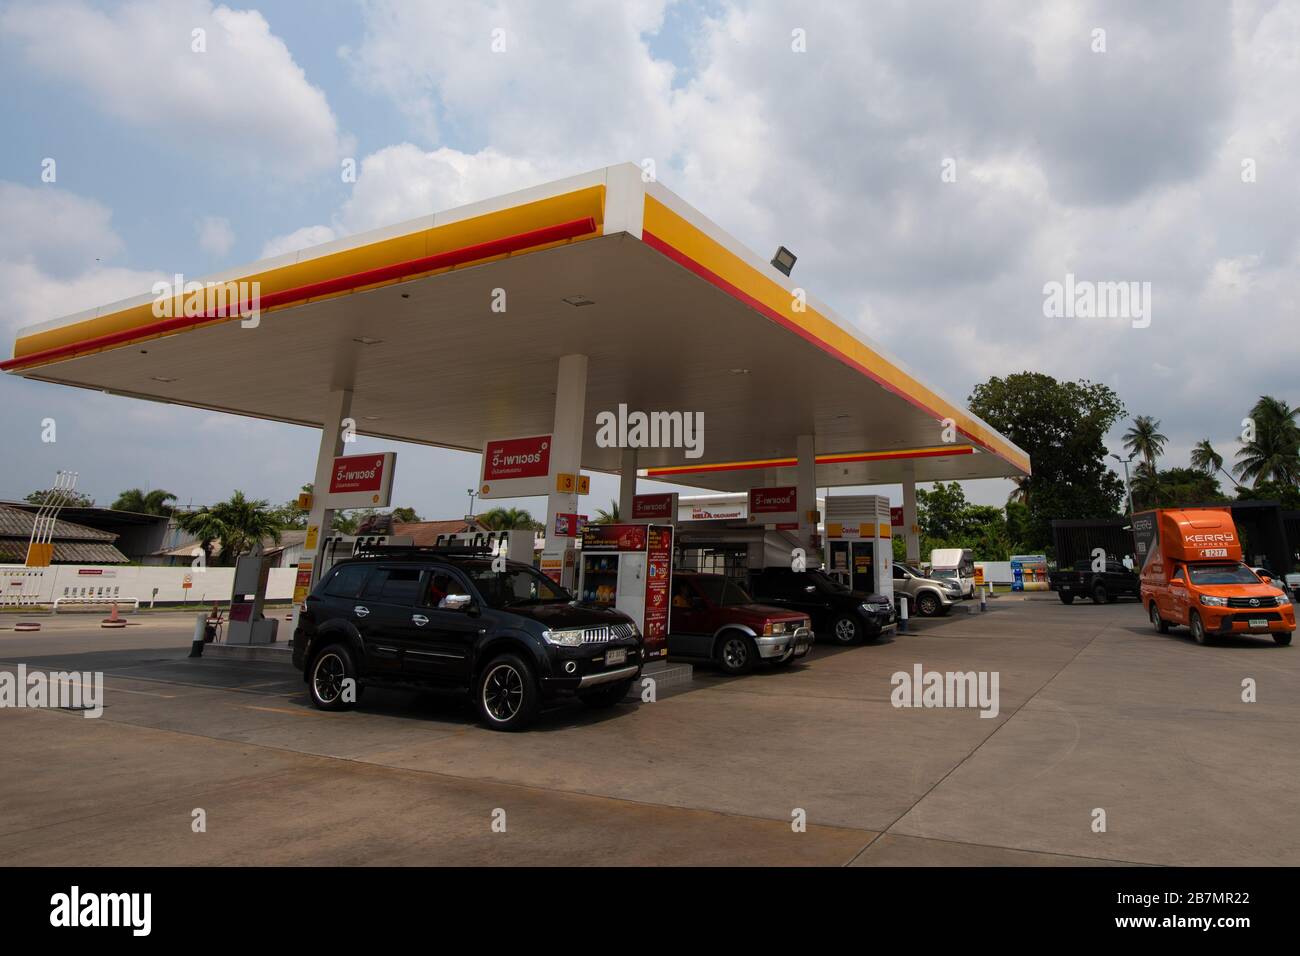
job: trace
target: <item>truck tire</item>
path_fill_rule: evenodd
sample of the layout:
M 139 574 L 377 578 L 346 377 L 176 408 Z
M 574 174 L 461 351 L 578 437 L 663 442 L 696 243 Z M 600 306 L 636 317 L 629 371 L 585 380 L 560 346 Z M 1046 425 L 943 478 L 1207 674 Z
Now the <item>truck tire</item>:
M 738 676 L 748 672 L 754 665 L 758 657 L 757 649 L 750 637 L 740 631 L 730 630 L 720 636 L 717 643 L 716 658 L 719 667 L 729 675 Z
M 1276 644 L 1280 646 L 1289 646 L 1292 641 L 1292 636 L 1293 632 L 1288 631 L 1286 632 L 1274 632 L 1272 636 Z
M 1198 612 L 1193 610 L 1190 615 L 1189 624 L 1191 635 L 1199 645 L 1206 645 L 1210 643 L 1210 638 L 1204 627 L 1203 623 Z
M 1061 602 L 1066 605 L 1071 605 L 1074 601 L 1075 596 L 1073 594 L 1059 593 L 1057 594 Z
M 1159 633 L 1164 634 L 1169 632 L 1169 624 L 1160 616 L 1157 603 L 1152 600 L 1149 610 L 1149 616 L 1152 624 Z
M 1106 604 L 1110 602 L 1110 597 L 1105 585 L 1099 582 L 1095 584 L 1092 593 L 1092 599 L 1095 604 L 1102 605 Z
M 312 704 L 318 709 L 332 711 L 350 709 L 359 697 L 359 688 L 357 668 L 347 647 L 340 643 L 332 643 L 320 649 L 315 655 L 309 671 L 308 689 Z M 347 689 L 347 681 L 351 681 L 351 694 Z
M 937 615 L 940 611 L 942 606 L 939 597 L 932 592 L 928 591 L 921 591 L 917 596 L 916 600 L 917 604 L 917 610 L 920 616 L 925 617 L 932 617 Z

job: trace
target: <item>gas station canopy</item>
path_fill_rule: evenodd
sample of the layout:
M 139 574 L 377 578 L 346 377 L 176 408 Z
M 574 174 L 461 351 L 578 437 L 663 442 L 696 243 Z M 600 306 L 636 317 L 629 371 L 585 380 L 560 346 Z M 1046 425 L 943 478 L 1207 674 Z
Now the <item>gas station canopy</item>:
M 489 439 L 549 433 L 553 425 L 557 362 L 567 354 L 588 356 L 583 468 L 617 473 L 621 449 L 597 446 L 596 413 L 619 410 L 703 412 L 703 455 L 689 460 L 681 448 L 641 448 L 636 461 L 644 477 L 731 492 L 793 479 L 797 436 L 816 435 L 818 487 L 1028 475 L 1028 455 L 808 296 L 804 307 L 792 281 L 659 184 L 643 182 L 639 166 L 624 164 L 263 261 L 201 280 L 206 283 L 260 283 L 260 316 L 256 322 L 225 313 L 159 315 L 159 295 L 150 293 L 21 330 L 3 370 L 25 377 L 139 398 L 320 427 L 330 391 L 352 389 L 352 414 L 360 434 L 477 452 Z

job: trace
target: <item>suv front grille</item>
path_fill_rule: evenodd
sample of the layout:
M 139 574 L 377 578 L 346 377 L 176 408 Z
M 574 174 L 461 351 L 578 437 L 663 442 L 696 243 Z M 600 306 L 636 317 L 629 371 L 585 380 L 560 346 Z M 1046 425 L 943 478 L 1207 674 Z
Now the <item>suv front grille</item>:
M 632 624 L 616 624 L 606 626 L 588 627 L 583 630 L 583 644 L 598 644 L 633 636 L 635 629 Z

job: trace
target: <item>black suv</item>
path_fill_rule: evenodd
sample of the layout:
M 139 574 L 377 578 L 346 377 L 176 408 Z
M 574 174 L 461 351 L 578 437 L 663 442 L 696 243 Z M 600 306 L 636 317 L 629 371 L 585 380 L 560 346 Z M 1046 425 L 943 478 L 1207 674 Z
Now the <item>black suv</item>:
M 805 613 L 811 618 L 813 630 L 816 636 L 841 645 L 848 645 L 877 639 L 887 630 L 896 626 L 893 604 L 886 596 L 854 591 L 820 570 L 798 571 L 782 567 L 770 567 L 750 572 L 750 592 L 762 603 Z
M 448 549 L 386 547 L 331 566 L 306 602 L 293 637 L 293 664 L 303 672 L 313 704 L 325 711 L 351 707 L 366 684 L 431 685 L 469 690 L 486 725 L 497 730 L 521 730 L 533 721 L 543 701 L 572 694 L 593 707 L 610 707 L 622 700 L 641 671 L 645 644 L 633 620 L 619 611 L 577 604 L 573 596 L 529 565 L 499 560 L 495 571 L 491 555 Z

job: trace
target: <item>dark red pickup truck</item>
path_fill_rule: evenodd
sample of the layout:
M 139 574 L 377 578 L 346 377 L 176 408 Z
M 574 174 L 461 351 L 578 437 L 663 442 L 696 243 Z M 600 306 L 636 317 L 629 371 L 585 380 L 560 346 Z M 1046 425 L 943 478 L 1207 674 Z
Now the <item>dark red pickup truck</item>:
M 693 572 L 674 572 L 672 604 L 668 643 L 669 657 L 714 661 L 729 674 L 742 674 L 761 660 L 784 664 L 808 654 L 814 638 L 808 617 L 801 613 L 759 604 L 737 583 L 724 575 Z

